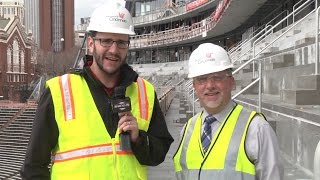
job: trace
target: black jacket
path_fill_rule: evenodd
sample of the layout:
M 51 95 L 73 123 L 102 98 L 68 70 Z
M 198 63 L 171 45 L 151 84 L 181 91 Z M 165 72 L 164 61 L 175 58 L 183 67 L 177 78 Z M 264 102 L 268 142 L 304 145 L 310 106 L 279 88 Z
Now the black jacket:
M 49 165 L 51 162 L 51 151 L 57 144 L 59 133 L 54 114 L 54 110 L 52 98 L 49 88 L 47 88 L 42 95 L 39 102 L 32 130 L 30 141 L 28 147 L 24 164 L 21 170 L 21 175 L 23 179 L 28 179 L 32 180 L 41 179 L 41 180 L 50 179 Z M 137 145 L 132 144 L 132 149 L 137 159 L 142 165 L 155 166 L 163 162 L 173 140 L 172 136 L 169 134 L 162 111 L 161 110 L 157 96 L 155 96 L 154 108 L 149 128 L 147 132 L 140 130 L 139 133 L 141 140 Z M 79 74 L 85 78 L 92 94 L 93 98 L 103 120 L 107 130 L 111 137 L 114 137 L 117 129 L 118 119 L 119 121 L 118 115 L 111 112 L 111 97 L 106 93 L 105 88 L 102 83 L 96 80 L 87 66 Z M 137 80 L 138 74 L 128 65 L 126 64 L 121 67 L 121 75 L 119 85 L 126 87 Z

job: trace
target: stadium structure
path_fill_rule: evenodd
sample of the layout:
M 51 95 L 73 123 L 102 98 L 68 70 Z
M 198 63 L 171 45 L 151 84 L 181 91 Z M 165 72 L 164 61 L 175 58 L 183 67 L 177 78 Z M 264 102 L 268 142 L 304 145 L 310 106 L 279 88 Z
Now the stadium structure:
M 177 145 L 180 131 L 185 121 L 201 108 L 192 87 L 192 81 L 187 78 L 188 68 L 188 58 L 192 51 L 200 44 L 204 42 L 211 42 L 226 48 L 235 66 L 233 73 L 237 85 L 233 92 L 233 100 L 247 107 L 264 113 L 277 135 L 285 170 L 284 179 L 289 180 L 307 179 L 320 180 L 320 86 L 319 63 L 319 2 L 315 0 L 177 0 L 141 0 L 137 1 L 127 0 L 126 5 L 134 17 L 136 35 L 131 37 L 128 59 L 128 63 L 143 77 L 151 81 L 155 86 L 169 129 L 176 141 L 169 151 L 168 157 L 163 164 L 155 168 L 150 168 L 149 179 L 159 179 L 159 174 L 161 179 L 174 179 L 174 172 L 171 158 Z M 9 107 L 8 103 L 1 105 L 0 128 L 0 179 L 20 179 L 19 171 L 23 162 L 36 108 L 35 104 L 13 104 Z M 86 51 L 81 49 L 75 62 L 74 69 L 85 56 Z M 33 99 L 39 96 L 34 92 Z M 37 89 L 41 89 L 40 84 Z

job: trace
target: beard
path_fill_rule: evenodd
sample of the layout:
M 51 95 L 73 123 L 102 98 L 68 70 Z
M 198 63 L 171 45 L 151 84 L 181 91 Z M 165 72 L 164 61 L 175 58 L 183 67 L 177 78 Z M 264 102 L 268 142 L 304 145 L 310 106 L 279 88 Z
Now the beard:
M 105 74 L 111 76 L 116 75 L 120 70 L 120 68 L 124 63 L 125 62 L 124 59 L 120 58 L 122 57 L 116 54 L 111 55 L 107 54 L 101 54 L 97 53 L 95 46 L 93 49 L 93 56 L 99 69 Z M 122 62 L 120 66 L 119 67 L 119 68 L 113 70 L 105 68 L 103 65 L 104 57 L 107 56 L 113 56 L 120 60 Z
M 208 112 L 208 110 L 212 113 L 217 113 L 222 111 L 226 106 L 230 100 L 231 98 L 231 93 L 221 93 L 217 98 L 213 99 L 209 99 L 204 97 L 201 101 L 200 99 L 200 103 Z

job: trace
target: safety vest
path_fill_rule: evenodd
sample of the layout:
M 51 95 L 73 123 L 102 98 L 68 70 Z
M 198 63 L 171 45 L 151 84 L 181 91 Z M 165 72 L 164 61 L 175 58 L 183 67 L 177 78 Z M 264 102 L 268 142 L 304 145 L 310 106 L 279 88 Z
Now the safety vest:
M 120 149 L 119 132 L 118 128 L 114 139 L 109 135 L 92 96 L 89 88 L 84 78 L 78 75 L 72 74 L 68 74 L 51 79 L 47 83 L 52 95 L 56 120 L 59 131 L 58 143 L 52 153 L 52 157 L 51 180 L 68 180 L 73 179 L 90 180 L 102 180 L 111 179 L 118 180 L 147 179 L 146 166 L 141 165 L 136 158 L 132 151 L 124 151 Z M 151 84 L 142 78 L 138 78 L 137 82 L 133 83 L 126 88 L 126 96 L 130 97 L 132 108 L 131 112 L 137 119 L 139 129 L 147 131 L 149 126 L 154 104 L 154 89 Z
M 244 143 L 248 127 L 256 112 L 250 112 L 244 109 L 241 105 L 237 105 L 229 114 L 220 126 L 214 136 L 208 149 L 206 155 L 204 153 L 201 142 L 202 113 L 199 113 L 188 121 L 179 147 L 173 158 L 177 178 L 181 180 L 194 180 L 199 179 L 203 180 L 208 179 L 214 179 L 251 180 L 255 180 L 255 166 L 251 163 L 246 154 Z

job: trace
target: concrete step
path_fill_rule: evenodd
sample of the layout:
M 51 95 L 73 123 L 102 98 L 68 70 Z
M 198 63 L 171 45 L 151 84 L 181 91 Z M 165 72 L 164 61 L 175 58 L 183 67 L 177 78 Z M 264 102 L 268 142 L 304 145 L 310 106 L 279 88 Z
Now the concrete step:
M 265 49 L 262 53 L 273 53 L 279 51 L 279 47 L 269 47 Z M 264 49 L 266 47 L 264 46 L 265 47 L 260 47 L 260 50 Z
M 297 89 L 287 89 L 281 90 L 281 101 L 292 104 L 299 105 L 319 105 L 320 103 L 320 75 L 305 75 L 301 76 L 297 76 Z
M 300 89 L 309 89 L 320 90 L 320 75 L 305 75 L 297 77 L 297 88 Z
M 305 37 L 305 38 L 295 41 L 295 46 L 306 46 L 312 44 L 316 43 L 315 42 L 315 37 Z
M 252 71 L 248 73 L 238 74 L 234 75 L 235 80 L 236 82 L 235 93 L 238 92 L 243 89 L 248 85 L 256 79 L 254 78 L 253 77 Z M 258 84 L 255 84 L 250 88 L 245 91 L 244 94 L 257 94 L 258 92 Z
M 319 123 L 320 115 L 320 106 L 318 105 L 301 105 L 297 106 L 287 103 L 280 101 L 281 97 L 277 95 L 263 94 L 262 97 L 263 102 L 262 103 L 263 108 L 280 112 L 287 115 L 296 116 L 309 120 L 316 123 Z M 242 102 L 246 102 L 242 105 L 251 104 L 255 106 L 246 106 L 253 109 L 257 108 L 258 102 L 258 96 L 256 95 L 241 95 L 236 98 L 236 100 L 240 100 Z M 275 113 L 271 111 L 267 111 L 263 110 L 264 114 L 266 115 L 270 115 Z M 271 116 L 275 118 L 275 119 L 279 118 L 277 114 Z
M 279 51 L 279 47 L 267 47 L 266 49 L 266 46 L 262 46 L 257 48 L 259 49 L 256 51 L 256 54 L 259 54 L 255 57 L 259 58 L 263 58 L 274 55 L 275 54 Z
M 271 70 L 279 68 L 287 67 L 292 66 L 294 66 L 295 61 L 295 57 L 294 54 L 280 54 L 282 55 L 277 55 L 272 57 L 268 60 L 266 60 L 264 64 L 265 68 L 265 70 Z
M 281 96 L 280 94 L 281 100 L 281 101 L 287 103 L 297 105 L 320 105 L 320 90 L 306 89 L 295 89 L 297 90 L 291 89 L 283 89 L 285 90 L 281 90 Z
M 244 95 L 249 94 L 258 94 L 258 89 L 259 91 L 258 86 L 258 84 L 256 84 L 254 85 L 242 93 L 242 94 L 246 94 Z M 247 84 L 243 85 L 240 85 L 236 86 L 236 92 L 238 92 L 246 87 L 246 85 L 249 85 Z
M 243 68 L 242 70 L 242 74 L 243 73 L 253 72 L 253 63 L 255 64 L 255 69 L 257 69 L 258 65 L 256 62 L 254 62 L 252 63 L 251 63 Z
M 291 37 L 301 32 L 301 30 L 295 30 L 287 32 L 286 37 Z

